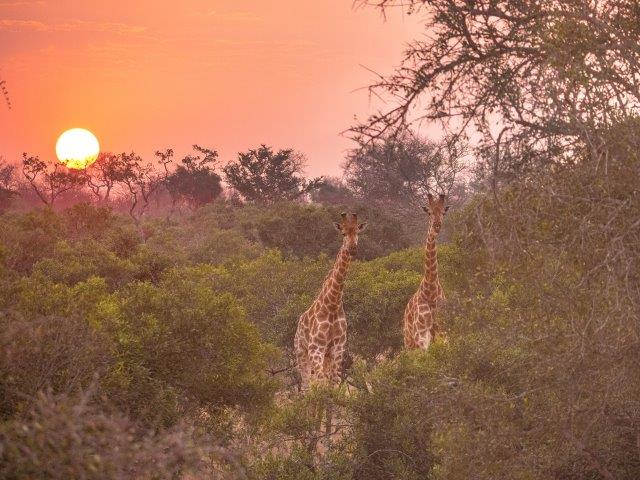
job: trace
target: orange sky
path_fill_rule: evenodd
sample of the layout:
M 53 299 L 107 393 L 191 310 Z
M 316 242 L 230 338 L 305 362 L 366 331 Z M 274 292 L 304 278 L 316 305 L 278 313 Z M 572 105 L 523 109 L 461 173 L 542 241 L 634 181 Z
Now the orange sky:
M 95 132 L 104 150 L 119 152 L 134 150 L 148 157 L 158 148 L 172 147 L 184 154 L 193 142 L 219 150 L 223 162 L 235 157 L 235 152 L 266 143 L 278 148 L 292 147 L 304 153 L 309 159 L 308 174 L 338 174 L 344 153 L 351 143 L 339 134 L 353 123 L 354 114 L 364 118 L 373 109 L 366 91 L 354 91 L 369 84 L 375 78 L 362 65 L 387 74 L 399 63 L 404 44 L 420 34 L 418 19 L 391 12 L 385 23 L 378 11 L 371 9 L 354 9 L 351 0 L 222 0 L 214 1 L 114 0 L 108 1 L 64 0 L 0 0 L 0 77 L 6 79 L 14 109 L 10 111 L 0 103 L 0 155 L 17 160 L 22 151 L 53 158 L 56 137 L 69 127 L 83 127 Z

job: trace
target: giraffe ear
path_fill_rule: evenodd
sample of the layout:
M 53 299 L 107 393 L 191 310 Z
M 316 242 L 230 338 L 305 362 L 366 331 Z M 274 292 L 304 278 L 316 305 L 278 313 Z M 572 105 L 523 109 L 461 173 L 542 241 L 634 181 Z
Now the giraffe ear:
M 368 222 L 363 222 L 358 225 L 358 232 L 361 232 L 365 230 L 368 224 Z
M 338 222 L 334 222 L 334 226 L 337 231 L 342 232 L 342 225 Z

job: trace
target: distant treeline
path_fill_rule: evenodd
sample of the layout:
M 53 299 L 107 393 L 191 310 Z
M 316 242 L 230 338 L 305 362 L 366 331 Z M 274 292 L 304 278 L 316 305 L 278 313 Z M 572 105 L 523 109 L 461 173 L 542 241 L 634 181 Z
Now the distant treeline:
M 466 184 L 462 178 L 465 152 L 451 148 L 447 141 L 436 143 L 421 139 L 407 131 L 398 137 L 389 137 L 354 148 L 343 163 L 344 178 L 304 178 L 305 157 L 291 149 L 276 150 L 265 145 L 238 154 L 237 159 L 221 166 L 217 151 L 194 145 L 193 152 L 178 160 L 171 149 L 156 152 L 155 161 L 146 161 L 135 153 L 101 153 L 95 163 L 84 170 L 69 169 L 57 162 L 49 162 L 24 154 L 20 165 L 0 160 L 0 208 L 31 206 L 38 203 L 52 207 L 67 207 L 80 202 L 88 202 L 128 212 L 137 224 L 146 213 L 171 215 L 181 209 L 194 209 L 218 200 L 234 203 L 250 203 L 269 204 L 285 200 L 310 201 L 336 205 L 365 201 L 402 209 L 412 206 L 417 209 L 429 191 L 452 192 L 462 198 Z

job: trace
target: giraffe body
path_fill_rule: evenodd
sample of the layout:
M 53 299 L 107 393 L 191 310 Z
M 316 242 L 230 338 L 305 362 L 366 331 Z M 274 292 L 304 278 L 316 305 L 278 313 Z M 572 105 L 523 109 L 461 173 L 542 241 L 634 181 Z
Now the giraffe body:
M 445 195 L 440 195 L 437 200 L 429 193 L 428 200 L 428 206 L 424 209 L 429 213 L 430 219 L 425 248 L 425 261 L 424 274 L 418 290 L 411 298 L 406 306 L 403 318 L 403 332 L 405 348 L 412 349 L 417 348 L 426 350 L 435 337 L 437 331 L 435 318 L 438 302 L 445 298 L 438 276 L 438 272 L 436 248 L 436 239 L 441 227 L 444 214 L 448 208 L 444 204 Z
M 302 380 L 302 386 L 305 390 L 311 381 L 327 381 L 338 384 L 341 378 L 347 338 L 347 323 L 342 301 L 342 294 L 348 268 L 352 258 L 356 253 L 358 233 L 364 229 L 366 223 L 358 224 L 356 215 L 343 215 L 342 223 L 336 223 L 336 228 L 343 233 L 344 239 L 333 268 L 326 278 L 318 295 L 310 307 L 300 316 L 294 340 L 294 348 L 297 364 Z

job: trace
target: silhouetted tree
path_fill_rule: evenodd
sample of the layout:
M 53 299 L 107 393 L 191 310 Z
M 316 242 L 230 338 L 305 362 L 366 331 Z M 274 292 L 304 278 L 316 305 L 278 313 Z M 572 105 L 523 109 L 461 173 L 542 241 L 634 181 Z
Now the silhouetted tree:
M 15 165 L 9 164 L 5 161 L 3 157 L 0 157 L 0 212 L 6 209 L 9 205 L 12 199 L 17 194 L 16 187 L 17 189 L 16 167 Z
M 470 126 L 481 133 L 482 147 L 492 147 L 491 171 L 496 174 L 512 172 L 511 178 L 521 178 L 521 173 L 553 164 L 564 164 L 580 144 L 594 143 L 594 131 L 601 132 L 609 126 L 636 114 L 640 106 L 640 85 L 637 74 L 640 63 L 640 11 L 636 2 L 625 0 L 609 0 L 597 2 L 541 0 L 535 2 L 524 0 L 484 1 L 450 0 L 364 0 L 360 3 L 382 7 L 397 6 L 424 14 L 428 35 L 410 43 L 401 64 L 391 76 L 381 76 L 371 88 L 374 93 L 392 100 L 392 107 L 370 117 L 368 122 L 352 129 L 356 137 L 375 138 L 416 121 L 437 120 L 458 131 Z M 512 152 L 525 152 L 524 157 Z
M 129 215 L 139 227 L 140 221 L 147 211 L 152 196 L 162 184 L 161 176 L 154 170 L 152 165 L 143 162 L 142 158 L 133 152 L 128 154 L 124 153 L 119 156 L 123 171 L 121 182 L 129 205 Z
M 2 79 L 0 79 L 0 91 L 1 89 L 6 104 L 9 110 L 13 109 L 12 108 L 12 104 L 10 98 L 9 93 L 6 87 L 6 81 Z
M 214 150 L 201 147 L 197 145 L 192 145 L 197 154 L 185 156 L 172 173 L 168 168 L 172 162 L 173 150 L 157 151 L 156 155 L 159 159 L 159 163 L 163 166 L 165 186 L 170 195 L 173 207 L 179 200 L 183 200 L 193 207 L 198 207 L 214 201 L 222 193 L 221 177 L 214 171 L 218 158 L 218 153 Z
M 302 176 L 304 168 L 304 157 L 290 148 L 274 152 L 272 148 L 262 144 L 258 149 L 252 149 L 238 155 L 238 159 L 226 165 L 223 169 L 227 182 L 248 201 L 269 203 L 281 200 L 291 200 L 296 199 L 316 189 L 322 182 L 321 176 L 308 181 Z
M 127 168 L 122 156 L 108 152 L 103 152 L 99 154 L 97 161 L 84 170 L 86 183 L 89 189 L 96 198 L 98 203 L 108 203 L 112 192 L 116 185 L 123 182 L 127 174 Z
M 64 193 L 83 185 L 85 181 L 84 174 L 80 171 L 69 169 L 58 162 L 47 163 L 36 156 L 29 156 L 23 152 L 22 171 L 25 177 L 38 197 L 44 204 L 52 207 L 59 196 Z

